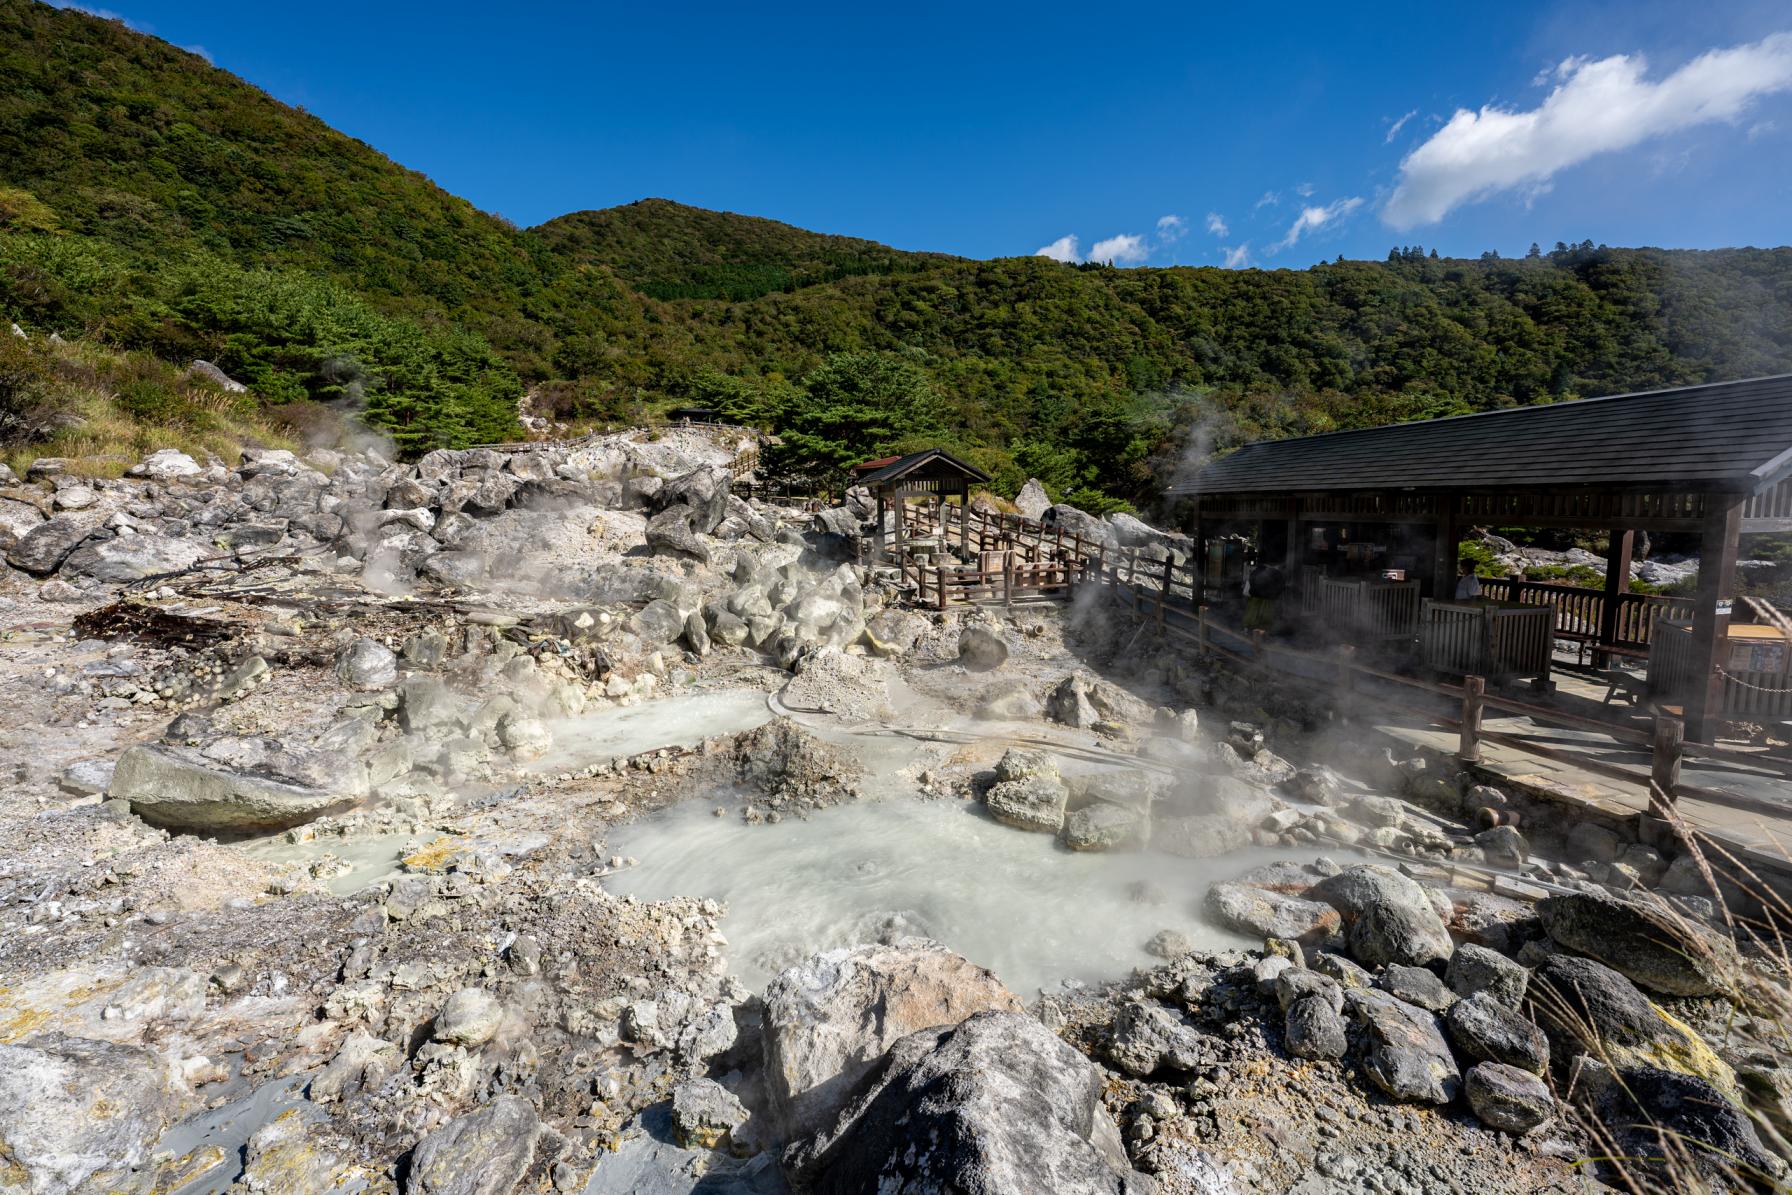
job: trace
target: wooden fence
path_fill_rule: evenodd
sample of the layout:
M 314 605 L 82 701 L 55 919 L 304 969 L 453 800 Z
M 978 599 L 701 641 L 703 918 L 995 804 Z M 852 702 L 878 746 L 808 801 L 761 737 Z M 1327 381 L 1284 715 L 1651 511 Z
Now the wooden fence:
M 1557 637 L 1587 642 L 1597 642 L 1606 612 L 1606 598 L 1602 590 L 1563 584 L 1487 577 L 1480 582 L 1485 596 L 1496 600 L 1529 605 L 1549 606 L 1555 610 L 1555 629 Z M 1690 615 L 1694 604 L 1691 599 L 1629 592 L 1619 593 L 1612 644 L 1632 654 L 1645 653 L 1652 640 L 1654 625 L 1663 615 Z

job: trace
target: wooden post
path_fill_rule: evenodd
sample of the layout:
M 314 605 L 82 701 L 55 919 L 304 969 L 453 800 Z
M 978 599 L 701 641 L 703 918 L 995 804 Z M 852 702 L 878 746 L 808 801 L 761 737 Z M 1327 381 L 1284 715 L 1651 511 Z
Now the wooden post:
M 1208 654 L 1209 644 L 1208 615 L 1208 606 L 1202 603 L 1197 609 L 1197 641 L 1198 653 L 1204 657 Z
M 1480 762 L 1479 734 L 1481 727 L 1485 681 L 1482 676 L 1466 676 L 1463 681 L 1463 698 L 1460 717 L 1460 732 L 1458 758 L 1461 763 L 1471 764 Z
M 1737 558 L 1742 506 L 1738 499 L 1713 496 L 1712 501 L 1728 501 L 1732 504 L 1708 516 L 1702 532 L 1693 623 L 1693 681 L 1686 705 L 1686 734 L 1696 742 L 1711 743 L 1722 721 L 1723 680 L 1718 671 L 1730 620 L 1726 606 L 1731 594 Z
M 1677 788 L 1680 778 L 1682 751 L 1686 727 L 1682 720 L 1667 716 L 1658 716 L 1655 720 L 1650 783 L 1652 807 L 1673 808 L 1677 801 Z
M 1011 551 L 1004 554 L 1003 565 L 1003 603 L 1005 608 L 1012 608 L 1015 552 Z
M 1607 565 L 1597 640 L 1600 649 L 1616 646 L 1621 610 L 1621 595 L 1629 591 L 1635 535 L 1633 530 L 1611 531 L 1606 561 Z M 1595 652 L 1595 665 L 1601 668 L 1609 668 L 1613 665 L 1609 651 L 1599 650 Z
M 1173 557 L 1166 557 L 1164 562 L 1163 575 L 1156 610 L 1156 621 L 1160 629 L 1164 626 L 1166 618 L 1166 605 L 1169 598 L 1172 582 L 1172 572 L 1174 565 Z
M 1431 596 L 1436 600 L 1447 601 L 1454 599 L 1461 535 L 1454 516 L 1454 500 L 1446 495 L 1440 495 L 1438 499 L 1440 509 L 1436 526 L 1436 537 Z
M 961 495 L 960 544 L 960 556 L 968 562 L 969 558 L 969 530 L 971 509 L 967 486 Z
M 881 492 L 877 495 L 876 516 L 876 523 L 874 539 L 874 559 L 881 562 L 884 556 L 885 544 L 885 525 L 886 510 L 884 498 Z
M 946 584 L 947 570 L 944 566 L 940 566 L 936 569 L 937 599 L 937 609 L 943 611 L 948 607 Z

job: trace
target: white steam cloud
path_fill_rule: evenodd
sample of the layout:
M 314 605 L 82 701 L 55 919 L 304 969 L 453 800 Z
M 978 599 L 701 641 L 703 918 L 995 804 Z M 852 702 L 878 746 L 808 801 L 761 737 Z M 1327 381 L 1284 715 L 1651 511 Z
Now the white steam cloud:
M 1704 123 L 1735 120 L 1758 98 L 1792 88 L 1792 33 L 1782 32 L 1750 44 L 1707 52 L 1656 82 L 1644 78 L 1646 64 L 1641 55 L 1618 55 L 1594 61 L 1571 57 L 1555 68 L 1556 87 L 1535 110 L 1515 111 L 1486 105 L 1478 113 L 1459 109 L 1448 123 L 1403 159 L 1399 181 L 1383 210 L 1383 220 L 1398 231 L 1439 221 L 1454 208 L 1507 190 L 1544 191 L 1558 172 L 1605 153 L 1631 148 L 1645 141 Z
M 1208 232 L 1214 236 L 1223 239 L 1229 235 L 1229 228 L 1223 217 L 1218 212 L 1209 212 L 1206 217 L 1205 225 Z
M 1047 245 L 1036 250 L 1034 255 L 1048 258 L 1059 262 L 1074 263 L 1081 261 L 1077 236 L 1072 234 L 1061 237 Z

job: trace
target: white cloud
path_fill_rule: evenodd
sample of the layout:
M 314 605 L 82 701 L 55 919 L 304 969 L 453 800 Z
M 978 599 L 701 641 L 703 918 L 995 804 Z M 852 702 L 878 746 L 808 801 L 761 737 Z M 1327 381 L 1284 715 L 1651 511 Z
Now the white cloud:
M 1757 122 L 1750 127 L 1747 133 L 1747 139 L 1751 142 L 1755 141 L 1762 137 L 1773 133 L 1777 128 L 1776 122 L 1772 120 L 1764 120 Z
M 1253 208 L 1253 211 L 1261 209 L 1266 206 L 1275 206 L 1279 204 L 1280 200 L 1280 196 L 1277 192 L 1271 191 L 1266 191 L 1256 202 Z
M 1131 234 L 1120 234 L 1094 243 L 1089 252 L 1089 261 L 1106 262 L 1118 265 L 1128 265 L 1143 262 L 1150 252 L 1142 236 Z
M 181 48 L 202 58 L 209 64 L 215 65 L 215 60 L 212 54 L 204 45 L 198 44 L 182 46 Z
M 1222 248 L 1223 260 L 1224 267 L 1230 269 L 1244 268 L 1249 265 L 1249 242 L 1234 248 Z
M 1205 221 L 1205 226 L 1208 232 L 1216 237 L 1223 239 L 1229 235 L 1229 228 L 1223 217 L 1218 212 L 1208 212 Z
M 1558 84 L 1535 110 L 1521 112 L 1486 106 L 1477 113 L 1459 109 L 1447 124 L 1403 159 L 1400 178 L 1382 213 L 1387 225 L 1402 230 L 1439 221 L 1456 207 L 1511 189 L 1534 191 L 1547 185 L 1556 173 L 1603 153 L 1631 148 L 1647 140 L 1704 123 L 1735 120 L 1756 98 L 1792 88 L 1792 33 L 1777 33 L 1751 44 L 1708 52 L 1654 83 L 1643 78 L 1646 64 L 1641 56 L 1619 55 L 1597 60 L 1567 58 L 1553 71 Z
M 1384 143 L 1391 144 L 1406 124 L 1418 114 L 1418 109 L 1413 109 L 1392 122 L 1385 136 Z
M 1059 262 L 1074 263 L 1081 261 L 1078 246 L 1078 239 L 1074 234 L 1064 236 L 1035 251 L 1034 255 L 1046 257 Z
M 1156 223 L 1157 233 L 1160 243 L 1169 244 L 1181 239 L 1187 234 L 1187 223 L 1180 215 L 1171 214 L 1160 217 Z
M 1305 198 L 1310 197 L 1314 192 L 1315 189 L 1312 183 L 1303 183 L 1296 186 L 1294 190 L 1300 197 Z
M 1272 252 L 1292 247 L 1303 236 L 1320 230 L 1345 217 L 1362 205 L 1362 197 L 1350 197 L 1334 201 L 1329 205 L 1304 207 L 1281 241 L 1272 246 Z

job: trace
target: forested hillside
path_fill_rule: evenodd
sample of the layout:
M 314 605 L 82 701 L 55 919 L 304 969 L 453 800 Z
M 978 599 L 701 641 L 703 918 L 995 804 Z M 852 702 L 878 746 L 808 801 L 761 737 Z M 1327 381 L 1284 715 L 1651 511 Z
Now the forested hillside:
M 978 261 L 914 252 L 655 199 L 518 230 L 203 60 L 110 21 L 25 0 L 0 0 L 0 315 L 35 333 L 56 331 L 179 362 L 205 356 L 249 384 L 269 418 L 302 428 L 344 411 L 391 431 L 406 452 L 516 435 L 515 401 L 533 388 L 537 407 L 569 421 L 632 418 L 681 401 L 716 405 L 781 432 L 789 467 L 814 470 L 924 442 L 946 442 L 986 465 L 1008 489 L 1033 473 L 1084 503 L 1148 499 L 1180 462 L 1192 428 L 1205 448 L 1254 438 L 1792 369 L 1792 249 L 1615 250 L 1587 242 L 1520 259 L 1440 259 L 1415 251 L 1297 271 L 1079 268 L 1034 257 Z M 43 404 L 16 380 L 0 402 Z

